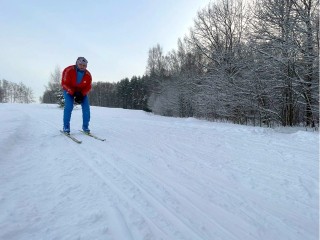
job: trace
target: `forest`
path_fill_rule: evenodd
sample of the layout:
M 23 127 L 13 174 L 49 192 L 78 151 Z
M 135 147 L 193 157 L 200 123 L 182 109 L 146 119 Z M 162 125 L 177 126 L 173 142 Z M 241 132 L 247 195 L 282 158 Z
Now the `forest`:
M 154 47 L 149 49 L 145 75 L 123 79 L 116 83 L 100 82 L 94 82 L 89 97 L 92 106 L 117 107 L 129 109 L 139 109 L 152 112 L 160 115 L 178 117 L 192 117 L 217 121 L 226 121 L 241 124 L 272 126 L 276 125 L 289 126 L 296 126 L 300 125 L 314 127 L 319 126 L 319 0 L 258 0 L 254 1 L 232 0 L 211 1 L 211 2 L 197 13 L 189 32 L 182 38 L 177 39 L 177 48 L 164 53 L 160 43 L 155 43 Z M 61 70 L 56 67 L 41 101 L 45 103 L 57 103 L 61 97 L 60 81 L 61 77 Z

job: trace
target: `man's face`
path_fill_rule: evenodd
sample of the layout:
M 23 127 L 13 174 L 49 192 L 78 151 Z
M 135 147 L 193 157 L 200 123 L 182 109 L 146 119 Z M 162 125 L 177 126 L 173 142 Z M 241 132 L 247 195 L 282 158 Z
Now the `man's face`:
M 87 66 L 86 64 L 80 63 L 78 64 L 78 68 L 82 71 L 86 70 Z

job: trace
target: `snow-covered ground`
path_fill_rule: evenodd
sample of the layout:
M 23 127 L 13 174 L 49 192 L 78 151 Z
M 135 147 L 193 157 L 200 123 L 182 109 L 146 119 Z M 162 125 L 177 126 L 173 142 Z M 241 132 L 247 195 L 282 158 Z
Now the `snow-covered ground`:
M 71 129 L 74 136 L 82 140 L 82 144 L 77 144 L 61 134 L 62 110 L 55 105 L 23 104 L 0 104 L 0 240 L 77 239 L 93 240 L 106 239 L 124 240 L 137 239 L 152 239 L 177 240 L 181 239 L 240 240 L 317 240 L 319 235 L 319 134 L 314 132 L 296 131 L 283 132 L 270 129 L 204 121 L 192 119 L 180 119 L 157 116 L 140 111 L 92 107 L 91 131 L 107 139 L 104 143 L 81 134 L 81 109 L 74 109 Z

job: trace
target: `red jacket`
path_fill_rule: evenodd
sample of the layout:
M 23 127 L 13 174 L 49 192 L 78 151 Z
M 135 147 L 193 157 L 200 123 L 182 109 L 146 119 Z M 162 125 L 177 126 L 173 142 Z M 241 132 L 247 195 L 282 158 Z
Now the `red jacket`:
M 74 95 L 75 92 L 81 92 L 83 96 L 87 95 L 88 93 L 91 89 L 92 78 L 90 72 L 86 69 L 82 80 L 78 85 L 76 79 L 77 81 L 76 65 L 71 65 L 63 70 L 62 77 L 61 85 L 63 89 L 67 91 L 69 94 Z

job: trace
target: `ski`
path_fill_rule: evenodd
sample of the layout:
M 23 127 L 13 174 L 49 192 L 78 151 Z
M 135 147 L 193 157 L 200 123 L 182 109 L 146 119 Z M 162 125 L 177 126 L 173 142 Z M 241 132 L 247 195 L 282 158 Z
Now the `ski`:
M 91 133 L 87 133 L 81 130 L 78 130 L 81 132 L 85 135 L 89 136 L 97 140 L 104 141 L 107 139 L 101 138 Z
M 61 133 L 75 142 L 79 144 L 83 143 L 82 142 L 82 141 L 79 140 L 73 136 L 64 132 L 61 130 L 60 131 Z

